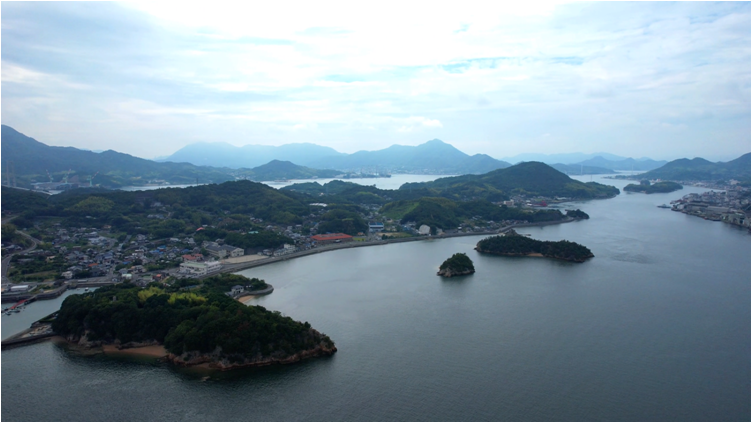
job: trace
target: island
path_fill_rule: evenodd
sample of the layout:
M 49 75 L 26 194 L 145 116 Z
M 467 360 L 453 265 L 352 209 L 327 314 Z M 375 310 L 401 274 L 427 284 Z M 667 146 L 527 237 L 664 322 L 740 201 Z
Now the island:
M 581 263 L 590 258 L 594 257 L 593 253 L 585 246 L 572 242 L 564 240 L 555 242 L 551 241 L 541 241 L 517 234 L 514 230 L 511 230 L 504 235 L 493 236 L 479 241 L 474 250 L 483 253 L 510 256 L 519 256 L 548 257 L 568 261 Z
M 473 262 L 465 253 L 456 253 L 441 264 L 440 269 L 437 275 L 445 277 L 449 277 L 465 275 L 475 273 Z
M 143 289 L 128 283 L 103 287 L 94 292 L 66 297 L 52 325 L 53 332 L 78 346 L 91 349 L 107 347 L 121 349 L 158 345 L 164 348 L 167 361 L 183 366 L 205 365 L 210 368 L 222 370 L 237 368 L 293 363 L 306 358 L 331 355 L 338 351 L 330 337 L 313 329 L 308 322 L 299 322 L 276 311 L 271 311 L 259 306 L 247 306 L 233 299 L 229 291 L 238 286 L 260 286 L 259 279 L 253 280 L 237 275 L 221 275 L 206 279 L 201 286 L 182 286 L 178 284 L 168 287 L 153 283 Z
M 657 182 L 651 185 L 650 181 L 646 180 L 642 180 L 639 184 L 629 184 L 623 188 L 624 191 L 633 192 L 640 192 L 648 194 L 657 193 L 667 193 L 679 190 L 683 188 L 682 185 L 675 182 L 667 181 Z

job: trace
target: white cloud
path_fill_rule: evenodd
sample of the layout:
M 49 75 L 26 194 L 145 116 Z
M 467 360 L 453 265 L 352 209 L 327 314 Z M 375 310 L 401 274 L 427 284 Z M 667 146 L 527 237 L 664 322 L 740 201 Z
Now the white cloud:
M 639 139 L 637 155 L 676 150 L 660 124 L 685 125 L 696 146 L 720 133 L 728 151 L 749 144 L 750 82 L 750 4 L 620 3 L 518 3 L 470 1 L 458 6 L 423 2 L 364 4 L 337 2 L 283 2 L 251 3 L 239 9 L 237 2 L 185 3 L 179 8 L 160 2 L 123 3 L 130 15 L 149 34 L 139 41 L 128 29 L 107 33 L 103 45 L 88 46 L 99 39 L 63 22 L 39 22 L 44 31 L 33 31 L 36 15 L 31 8 L 26 15 L 3 5 L 3 123 L 27 122 L 35 114 L 40 126 L 49 120 L 83 123 L 93 118 L 100 122 L 125 121 L 142 130 L 174 131 L 176 139 L 200 139 L 237 143 L 336 142 L 353 151 L 363 148 L 352 142 L 417 144 L 435 136 L 477 148 L 498 148 L 498 152 L 475 150 L 498 156 L 515 153 L 508 149 L 577 151 L 611 138 Z M 544 143 L 540 133 L 555 133 L 556 142 Z M 145 147 L 133 142 L 127 146 L 132 152 Z M 108 37 L 125 44 L 115 49 Z M 112 23 L 120 22 L 120 15 L 111 15 Z M 148 148 L 173 148 L 149 143 Z M 72 89 L 87 92 L 72 96 Z

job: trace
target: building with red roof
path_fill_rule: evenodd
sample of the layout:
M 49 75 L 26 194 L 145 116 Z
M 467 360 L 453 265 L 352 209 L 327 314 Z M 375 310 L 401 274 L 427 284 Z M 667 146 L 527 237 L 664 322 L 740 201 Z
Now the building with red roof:
M 311 239 L 320 245 L 324 245 L 333 243 L 348 242 L 353 241 L 353 236 L 341 233 L 334 233 L 332 234 L 321 234 L 312 236 Z

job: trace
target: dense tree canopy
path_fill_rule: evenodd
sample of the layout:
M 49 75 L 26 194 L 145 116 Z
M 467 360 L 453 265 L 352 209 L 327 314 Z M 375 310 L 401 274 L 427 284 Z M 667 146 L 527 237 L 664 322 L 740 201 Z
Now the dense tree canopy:
M 586 247 L 576 243 L 564 240 L 555 242 L 551 241 L 541 241 L 532 239 L 528 237 L 519 235 L 512 231 L 505 236 L 493 236 L 482 240 L 477 244 L 476 248 L 479 252 L 503 255 L 519 255 L 540 254 L 546 257 L 550 257 L 570 261 L 581 262 L 588 258 L 593 257 L 592 252 Z
M 223 354 L 240 360 L 260 355 L 286 356 L 311 347 L 320 342 L 333 346 L 331 339 L 312 330 L 310 324 L 298 322 L 277 312 L 271 312 L 260 306 L 246 306 L 224 294 L 232 285 L 259 286 L 264 282 L 257 279 L 253 281 L 238 275 L 223 275 L 208 279 L 204 287 L 193 291 L 169 290 L 153 285 L 143 290 L 133 285 L 125 284 L 103 287 L 92 293 L 68 296 L 63 303 L 57 318 L 53 323 L 53 330 L 64 336 L 79 337 L 86 334 L 89 340 L 101 340 L 109 343 L 116 339 L 124 343 L 134 341 L 156 341 L 164 344 L 168 351 L 177 355 L 191 351 L 207 353 L 220 348 Z

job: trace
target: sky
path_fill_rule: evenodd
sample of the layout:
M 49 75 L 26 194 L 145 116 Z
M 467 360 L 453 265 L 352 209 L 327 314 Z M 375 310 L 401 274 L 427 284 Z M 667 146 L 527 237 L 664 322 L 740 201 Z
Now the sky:
M 624 156 L 671 160 L 687 156 L 727 161 L 750 151 L 751 131 L 750 3 L 658 3 L 476 2 L 254 2 L 241 8 L 238 2 L 131 2 L 127 3 L 1 2 L 1 92 L 2 123 L 47 144 L 98 150 L 110 149 L 145 158 L 163 157 L 195 142 L 277 145 L 307 142 L 328 146 L 345 153 L 386 148 L 392 144 L 417 145 L 438 138 L 469 154 L 485 153 L 498 159 L 524 153 L 606 152 Z

